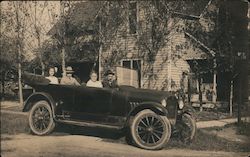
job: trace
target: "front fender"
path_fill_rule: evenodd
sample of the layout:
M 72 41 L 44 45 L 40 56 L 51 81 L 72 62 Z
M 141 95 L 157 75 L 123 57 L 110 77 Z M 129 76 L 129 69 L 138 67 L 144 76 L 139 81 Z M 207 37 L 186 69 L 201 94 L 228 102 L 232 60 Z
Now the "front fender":
M 125 128 L 129 127 L 132 119 L 131 117 L 134 116 L 139 112 L 146 109 L 149 109 L 158 114 L 162 116 L 167 116 L 168 114 L 168 112 L 166 108 L 164 108 L 161 104 L 154 102 L 143 102 L 141 103 L 130 111 L 128 114 L 124 128 Z
M 183 114 L 185 113 L 193 117 L 194 119 L 196 117 L 194 108 L 190 105 L 185 105 L 183 109 L 182 115 Z
M 183 109 L 182 109 L 180 113 L 179 111 L 179 114 L 177 116 L 177 120 L 180 121 L 181 121 L 183 115 L 186 114 L 190 115 L 192 118 L 196 119 L 196 117 L 197 117 L 195 113 L 196 113 L 193 107 L 189 105 L 185 105 Z
M 167 112 L 166 108 L 164 108 L 161 104 L 154 102 L 144 102 L 142 103 L 141 103 L 131 111 L 130 112 L 128 115 L 131 116 L 133 116 L 142 110 L 147 109 L 149 109 L 158 114 L 163 116 L 167 116 L 168 112 Z
M 50 105 L 52 109 L 53 117 L 55 117 L 54 112 L 55 114 L 54 110 L 55 111 L 56 104 L 51 95 L 47 93 L 43 92 L 36 92 L 32 94 L 26 99 L 26 101 L 24 103 L 23 112 L 28 112 L 34 104 L 35 102 L 43 100 L 47 101 Z

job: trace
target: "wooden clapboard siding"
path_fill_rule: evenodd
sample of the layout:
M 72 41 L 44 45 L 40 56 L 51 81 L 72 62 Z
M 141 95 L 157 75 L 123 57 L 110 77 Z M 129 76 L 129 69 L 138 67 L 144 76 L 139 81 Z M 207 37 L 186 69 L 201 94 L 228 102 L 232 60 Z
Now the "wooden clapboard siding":
M 180 82 L 182 77 L 182 73 L 185 71 L 190 71 L 190 68 L 188 63 L 186 62 L 188 61 L 186 61 L 181 58 L 179 59 L 174 63 L 172 63 L 172 67 L 171 71 L 172 75 L 171 77 L 173 81 L 175 86 L 171 88 L 173 88 L 173 90 L 175 89 L 179 89 L 180 87 Z
M 188 62 L 178 57 L 184 52 L 182 52 L 175 49 L 177 49 L 177 45 L 180 45 L 186 42 L 187 39 L 185 38 L 184 33 L 180 32 L 177 32 L 174 28 L 170 33 L 168 39 L 166 39 L 166 45 L 157 53 L 154 64 L 153 69 L 154 67 L 154 74 L 156 74 L 156 77 L 153 84 L 150 88 L 158 89 L 162 89 L 167 90 L 166 86 L 169 86 L 166 84 L 170 84 L 169 79 L 171 79 L 171 82 L 175 85 L 172 87 L 174 91 L 175 90 L 179 88 L 180 88 L 180 82 L 181 76 L 183 71 L 189 71 L 189 67 Z M 176 51 L 180 54 L 172 54 L 173 50 L 175 53 Z M 171 71 L 168 75 L 169 70 L 169 67 Z M 172 58 L 167 58 L 170 57 L 171 57 Z M 170 52 L 170 56 L 169 55 Z
M 107 43 L 106 47 L 102 53 L 102 59 L 104 58 L 107 60 L 113 56 L 113 51 L 120 51 L 125 52 L 119 56 L 116 62 L 116 65 L 120 65 L 120 61 L 123 59 L 128 59 L 126 54 L 130 53 L 131 59 L 142 59 L 142 75 L 141 80 L 142 84 L 142 88 L 148 88 L 162 90 L 166 90 L 169 88 L 166 88 L 168 82 L 168 78 L 171 77 L 172 82 L 175 82 L 176 88 L 180 88 L 180 81 L 182 72 L 189 69 L 189 66 L 186 61 L 180 58 L 177 58 L 173 56 L 181 55 L 183 52 L 177 50 L 179 45 L 188 42 L 184 35 L 184 33 L 177 30 L 178 27 L 183 25 L 183 21 L 179 19 L 179 22 L 173 26 L 173 20 L 169 18 L 169 25 L 170 33 L 166 37 L 165 41 L 165 45 L 159 50 L 155 57 L 153 65 L 153 78 L 149 79 L 149 75 L 152 75 L 147 72 L 149 64 L 144 59 L 142 54 L 146 52 L 140 52 L 137 44 L 138 36 L 142 31 L 147 33 L 146 37 L 151 38 L 150 34 L 151 34 L 150 24 L 146 24 L 145 19 L 145 9 L 141 6 L 139 1 L 138 4 L 138 25 L 140 22 L 140 26 L 138 26 L 137 34 L 129 34 L 128 27 L 128 21 L 124 21 L 124 23 L 118 31 L 111 43 Z M 103 61 L 101 64 L 103 70 L 108 67 Z M 178 52 L 180 54 L 171 54 L 174 52 Z M 168 58 L 170 53 L 172 57 Z M 126 36 L 123 32 L 127 32 Z M 167 73 L 171 71 L 171 75 Z

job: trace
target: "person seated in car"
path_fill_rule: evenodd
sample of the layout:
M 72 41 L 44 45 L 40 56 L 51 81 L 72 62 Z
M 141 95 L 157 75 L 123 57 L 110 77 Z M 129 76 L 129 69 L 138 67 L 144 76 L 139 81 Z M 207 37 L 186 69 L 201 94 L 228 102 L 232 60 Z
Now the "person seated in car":
M 61 80 L 60 84 L 71 85 L 80 85 L 80 84 L 72 75 L 74 72 L 71 66 L 69 66 L 65 69 L 66 71 L 66 76 L 63 76 Z
M 50 80 L 50 84 L 59 84 L 58 78 L 54 76 L 55 74 L 55 68 L 54 67 L 50 67 L 49 70 L 49 76 L 47 77 L 46 78 Z
M 97 73 L 94 71 L 93 70 L 90 74 L 90 79 L 87 83 L 86 86 L 91 87 L 93 87 L 102 88 L 103 86 L 101 82 L 97 80 Z
M 109 70 L 105 73 L 106 78 L 104 79 L 102 83 L 104 88 L 117 88 L 118 86 L 115 79 L 114 80 L 115 73 L 113 71 Z

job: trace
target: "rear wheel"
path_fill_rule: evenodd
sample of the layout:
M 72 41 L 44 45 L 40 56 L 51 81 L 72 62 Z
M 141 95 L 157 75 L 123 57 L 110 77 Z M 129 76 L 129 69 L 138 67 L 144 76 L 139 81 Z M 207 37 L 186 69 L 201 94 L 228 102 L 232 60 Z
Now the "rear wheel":
M 55 123 L 53 119 L 52 112 L 51 108 L 47 101 L 37 101 L 32 107 L 29 113 L 29 125 L 32 132 L 37 135 L 45 135 L 50 133 L 53 131 L 55 127 Z
M 166 145 L 170 138 L 171 132 L 171 126 L 169 121 L 166 116 L 161 116 L 155 113 L 150 110 L 143 110 L 136 115 L 132 121 L 131 128 L 130 126 L 131 136 L 135 145 L 141 148 L 145 149 L 154 150 L 163 148 Z

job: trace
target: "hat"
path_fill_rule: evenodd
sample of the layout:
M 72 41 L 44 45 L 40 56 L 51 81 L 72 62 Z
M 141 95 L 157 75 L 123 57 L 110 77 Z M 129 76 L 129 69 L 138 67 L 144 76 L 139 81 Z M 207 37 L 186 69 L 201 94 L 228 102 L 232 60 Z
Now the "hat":
M 67 66 L 65 70 L 67 74 L 68 73 L 74 73 L 74 72 L 71 66 Z
M 111 70 L 107 70 L 105 74 L 106 76 L 110 74 L 115 75 L 115 73 Z

